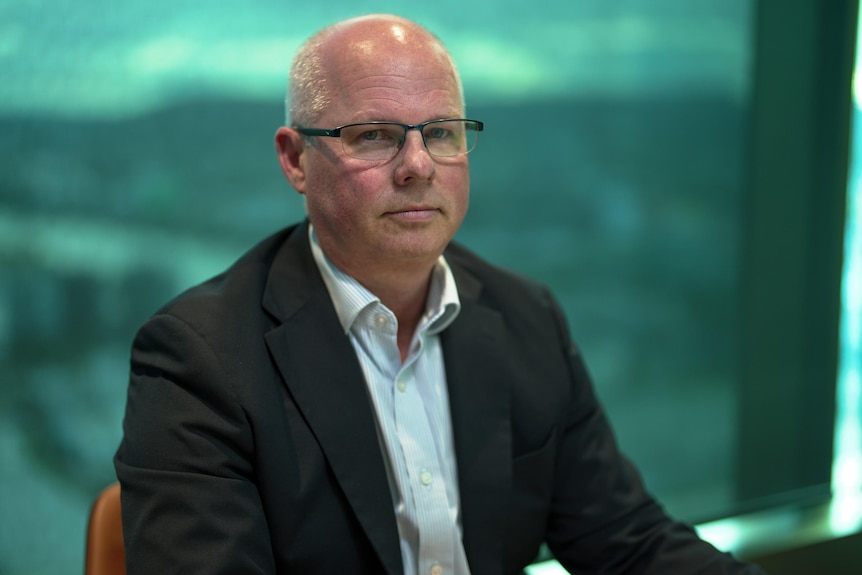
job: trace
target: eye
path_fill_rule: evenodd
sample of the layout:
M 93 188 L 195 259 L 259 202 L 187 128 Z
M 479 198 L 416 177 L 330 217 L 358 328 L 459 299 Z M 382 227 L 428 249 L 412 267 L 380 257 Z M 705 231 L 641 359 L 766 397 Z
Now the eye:
M 398 141 L 403 130 L 398 126 L 380 125 L 357 125 L 348 131 L 342 133 L 342 137 L 346 137 L 350 145 L 358 146 L 377 145 L 392 145 Z
M 451 130 L 438 126 L 429 126 L 425 132 L 425 139 L 445 139 L 453 137 L 453 133 Z
M 364 141 L 376 141 L 382 139 L 384 136 L 382 130 L 367 130 L 360 133 L 357 139 Z

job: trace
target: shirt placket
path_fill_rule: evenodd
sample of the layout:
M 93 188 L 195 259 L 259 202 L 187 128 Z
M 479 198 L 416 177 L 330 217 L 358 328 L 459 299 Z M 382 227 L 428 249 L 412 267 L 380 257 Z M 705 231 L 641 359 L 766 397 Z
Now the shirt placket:
M 409 480 L 409 490 L 414 502 L 417 522 L 421 534 L 417 561 L 419 573 L 437 574 L 453 573 L 454 544 L 450 522 L 449 508 L 445 477 L 437 456 L 435 440 L 426 410 L 417 386 L 424 384 L 415 378 L 415 361 L 409 361 L 398 373 L 395 380 L 394 411 L 397 434 L 400 442 Z

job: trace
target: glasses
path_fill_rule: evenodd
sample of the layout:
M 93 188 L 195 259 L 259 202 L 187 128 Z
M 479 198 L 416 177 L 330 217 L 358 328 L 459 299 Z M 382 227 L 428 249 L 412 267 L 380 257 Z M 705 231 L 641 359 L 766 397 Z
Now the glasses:
M 395 157 L 403 145 L 409 130 L 416 130 L 421 133 L 424 145 L 431 156 L 444 157 L 453 157 L 467 154 L 476 147 L 479 132 L 483 130 L 483 122 L 466 119 L 440 119 L 413 125 L 390 122 L 371 122 L 350 124 L 331 129 L 306 128 L 298 127 L 294 128 L 301 134 L 307 136 L 323 136 L 340 138 L 345 154 L 351 157 L 364 160 L 386 161 Z

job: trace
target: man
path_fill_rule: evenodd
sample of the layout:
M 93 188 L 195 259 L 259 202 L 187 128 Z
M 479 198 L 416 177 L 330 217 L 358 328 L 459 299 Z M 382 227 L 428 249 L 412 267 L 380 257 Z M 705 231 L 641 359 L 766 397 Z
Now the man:
M 465 118 L 461 84 L 449 54 L 435 37 L 415 23 L 392 16 L 378 15 L 344 21 L 315 35 L 298 51 L 290 74 L 289 125 L 276 131 L 278 157 L 288 181 L 304 197 L 309 219 L 260 243 L 223 274 L 177 298 L 143 326 L 134 343 L 124 439 L 115 460 L 122 493 L 128 573 L 285 574 L 519 574 L 545 542 L 564 566 L 576 573 L 753 574 L 761 572 L 714 550 L 685 526 L 671 521 L 645 492 L 635 470 L 619 452 L 556 303 L 546 289 L 490 265 L 450 242 L 468 210 L 469 186 L 468 155 L 483 124 Z

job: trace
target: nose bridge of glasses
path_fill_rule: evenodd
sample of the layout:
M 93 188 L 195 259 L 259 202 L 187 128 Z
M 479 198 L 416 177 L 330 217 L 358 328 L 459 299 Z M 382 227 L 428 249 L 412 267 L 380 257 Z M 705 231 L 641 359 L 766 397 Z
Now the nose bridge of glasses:
M 403 129 L 402 136 L 398 143 L 397 149 L 401 149 L 405 145 L 410 131 L 414 131 L 418 132 L 419 137 L 421 140 L 423 148 L 428 151 L 427 142 L 425 138 L 425 131 L 426 125 L 424 124 L 413 125 L 403 124 L 399 124 Z

